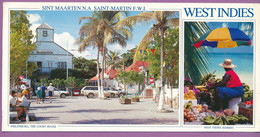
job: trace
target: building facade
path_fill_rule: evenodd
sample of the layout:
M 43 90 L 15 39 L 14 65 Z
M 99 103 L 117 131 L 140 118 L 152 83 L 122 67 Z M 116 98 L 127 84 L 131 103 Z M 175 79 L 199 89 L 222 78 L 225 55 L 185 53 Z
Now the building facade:
M 50 73 L 52 69 L 62 68 L 66 70 L 68 65 L 68 69 L 73 69 L 73 64 L 72 60 L 73 54 L 72 54 L 62 47 L 56 43 L 54 41 L 54 29 L 46 23 L 42 23 L 36 30 L 36 37 L 37 35 L 36 42 L 37 48 L 31 55 L 28 61 L 33 62 L 35 63 L 40 71 L 40 72 L 48 74 Z

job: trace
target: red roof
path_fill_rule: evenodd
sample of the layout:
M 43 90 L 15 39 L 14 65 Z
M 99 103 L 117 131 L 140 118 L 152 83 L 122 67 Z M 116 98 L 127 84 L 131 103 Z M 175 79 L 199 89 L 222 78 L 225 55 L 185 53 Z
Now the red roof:
M 105 72 L 109 77 L 109 79 L 113 79 L 113 78 L 117 77 L 117 70 L 109 69 L 108 68 Z M 98 80 L 97 76 L 94 77 L 89 80 L 90 81 L 94 81 Z M 100 74 L 100 78 L 102 78 L 102 71 Z
M 149 63 L 145 61 L 136 61 L 135 64 L 133 64 L 126 68 L 125 71 L 129 71 L 133 70 L 137 72 L 138 74 L 141 70 L 140 67 L 144 66 L 144 68 L 148 67 L 149 65 Z

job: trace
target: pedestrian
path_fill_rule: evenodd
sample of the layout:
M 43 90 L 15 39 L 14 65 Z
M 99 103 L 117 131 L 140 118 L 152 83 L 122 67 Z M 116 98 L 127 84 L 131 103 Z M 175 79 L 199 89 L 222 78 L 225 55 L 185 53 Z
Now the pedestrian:
M 18 121 L 20 121 L 19 118 L 23 110 L 22 108 L 17 106 L 17 102 L 18 103 L 16 99 L 15 98 L 15 94 L 16 92 L 12 90 L 10 96 L 9 97 L 10 107 L 10 111 L 16 111 L 17 112 L 17 116 L 15 120 Z
M 42 97 L 42 101 L 44 104 L 45 96 L 46 93 L 45 92 L 46 88 L 42 82 L 41 86 L 42 84 L 41 89 Z
M 47 89 L 48 92 L 49 90 L 49 96 L 50 104 L 52 102 L 52 98 L 54 90 L 54 86 L 53 88 L 52 83 L 50 83 Z
M 42 98 L 41 87 L 38 87 L 36 92 L 37 96 L 37 103 L 41 104 L 40 103 Z
M 24 110 L 22 111 L 25 116 L 26 114 L 27 109 L 28 111 L 29 103 L 27 99 L 23 93 L 19 93 L 17 94 L 18 100 L 16 101 L 20 103 L 16 106 L 22 107 L 21 108 Z

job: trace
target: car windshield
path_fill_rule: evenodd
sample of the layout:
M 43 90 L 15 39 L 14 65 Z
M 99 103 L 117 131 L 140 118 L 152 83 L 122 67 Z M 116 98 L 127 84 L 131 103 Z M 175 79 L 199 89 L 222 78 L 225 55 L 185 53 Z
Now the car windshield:
M 108 88 L 104 88 L 104 90 L 111 90 Z

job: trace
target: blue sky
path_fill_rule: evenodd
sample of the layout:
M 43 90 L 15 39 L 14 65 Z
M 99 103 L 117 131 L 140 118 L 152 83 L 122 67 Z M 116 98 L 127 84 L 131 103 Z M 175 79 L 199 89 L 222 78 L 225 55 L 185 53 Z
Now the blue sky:
M 69 46 L 68 50 L 69 49 L 77 49 L 78 45 L 75 45 L 74 42 L 78 37 L 78 33 L 81 26 L 84 22 L 83 21 L 80 25 L 78 20 L 80 17 L 87 16 L 91 16 L 93 12 L 91 11 L 38 11 L 27 11 L 27 14 L 30 15 L 29 20 L 32 25 L 31 28 L 35 33 L 35 29 L 41 24 L 45 22 L 54 28 L 54 42 L 58 43 L 58 44 L 66 49 L 67 49 L 67 41 Z M 133 37 L 129 40 L 127 42 L 127 47 L 125 48 L 121 48 L 120 45 L 116 44 L 112 45 L 108 45 L 108 49 L 114 51 L 120 51 L 120 53 L 123 53 L 130 49 L 131 49 L 138 45 L 153 23 L 154 22 L 150 22 L 146 24 L 137 24 L 134 28 L 132 32 L 133 33 Z M 96 58 L 97 50 L 93 50 L 92 48 L 88 48 L 87 51 L 83 52 L 84 53 L 79 53 L 76 51 L 69 51 L 77 57 L 82 56 L 88 59 L 95 58 Z M 130 16 L 139 14 L 141 12 L 132 11 L 127 13 Z

